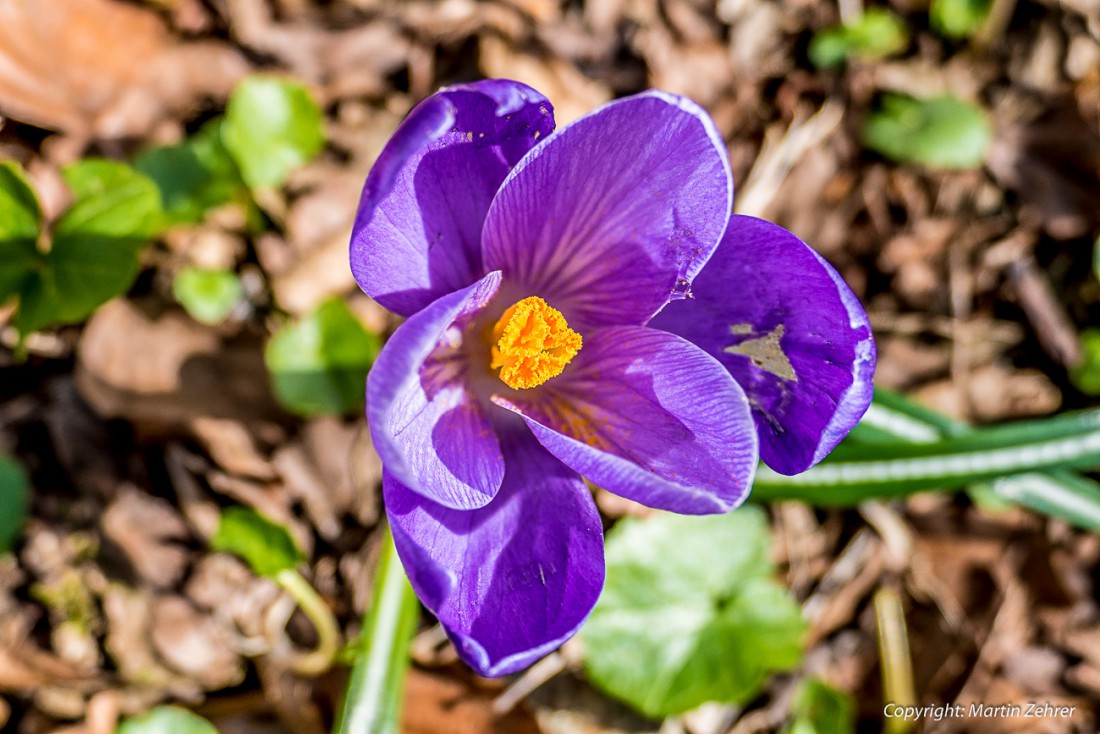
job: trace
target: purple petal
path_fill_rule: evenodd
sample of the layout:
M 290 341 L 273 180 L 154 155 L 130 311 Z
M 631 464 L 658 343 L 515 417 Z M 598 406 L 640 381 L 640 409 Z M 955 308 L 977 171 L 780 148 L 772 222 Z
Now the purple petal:
M 491 80 L 449 87 L 422 101 L 409 115 L 390 139 L 366 180 L 351 240 L 351 269 L 363 290 L 390 310 L 405 316 L 415 313 L 440 296 L 471 284 L 484 274 L 480 246 L 482 226 L 492 198 L 514 164 L 539 140 L 554 130 L 552 107 L 544 96 L 520 82 Z
M 684 514 L 708 514 L 728 511 L 742 502 L 748 494 L 757 464 L 757 439 L 746 396 L 719 363 L 687 341 L 652 328 L 627 326 L 601 329 L 584 334 L 584 346 L 564 373 L 536 389 L 493 397 L 494 402 L 520 414 L 542 444 L 560 460 L 603 488 L 647 505 Z
M 483 252 L 487 269 L 499 269 L 527 295 L 539 295 L 576 326 L 643 324 L 671 298 L 681 297 L 718 244 L 729 217 L 733 187 L 725 145 L 707 114 L 690 100 L 657 91 L 650 91 L 609 104 L 559 130 L 520 161 L 502 185 L 488 213 L 483 234 Z
M 482 676 L 501 676 L 526 667 L 557 647 L 574 634 L 587 617 L 599 596 L 604 577 L 601 521 L 589 491 L 577 475 L 548 454 L 528 435 L 520 434 L 507 443 L 507 470 L 501 490 L 489 506 L 473 511 L 454 511 L 429 502 L 386 475 L 383 482 L 384 499 L 397 549 L 417 595 L 446 628 L 462 658 Z
M 440 298 L 400 326 L 388 341 L 367 377 L 367 415 L 373 441 L 386 469 L 405 486 L 438 503 L 456 509 L 473 509 L 489 503 L 499 489 L 504 473 L 504 462 L 499 443 L 488 416 L 471 393 L 461 340 L 466 322 L 484 308 L 496 293 L 502 278 L 496 271 L 467 288 Z
M 671 304 L 649 324 L 685 337 L 721 361 L 748 394 L 761 438 L 761 457 L 775 472 L 798 474 L 824 458 L 861 418 L 872 398 L 876 351 L 865 310 L 837 272 L 811 248 L 782 227 L 755 218 L 736 215 L 730 222 L 721 246 L 693 285 L 693 299 Z

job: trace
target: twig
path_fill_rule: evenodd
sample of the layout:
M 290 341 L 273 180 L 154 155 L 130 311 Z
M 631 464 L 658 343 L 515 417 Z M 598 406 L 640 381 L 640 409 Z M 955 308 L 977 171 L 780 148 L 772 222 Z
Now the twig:
M 773 128 L 767 133 L 759 155 L 738 196 L 735 208 L 735 213 L 752 216 L 763 216 L 778 192 L 788 172 L 808 150 L 824 141 L 838 126 L 844 115 L 844 106 L 836 100 L 829 100 L 808 120 L 796 119 L 778 139 Z
M 495 716 L 502 717 L 512 710 L 516 705 L 542 685 L 566 669 L 566 658 L 558 652 L 554 652 L 539 661 L 518 678 L 499 696 L 492 702 L 492 711 Z
M 1032 255 L 1026 254 L 1008 265 L 1007 273 L 1016 287 L 1020 304 L 1032 325 L 1043 348 L 1053 359 L 1068 368 L 1076 367 L 1083 358 L 1077 332 L 1050 284 L 1039 271 Z

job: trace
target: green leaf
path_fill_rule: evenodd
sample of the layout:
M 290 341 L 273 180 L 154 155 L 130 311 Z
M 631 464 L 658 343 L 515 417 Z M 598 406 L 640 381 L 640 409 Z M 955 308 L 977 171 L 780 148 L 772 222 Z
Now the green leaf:
M 976 502 L 992 498 L 1021 505 L 1041 513 L 1060 518 L 1080 527 L 1100 531 L 1100 483 L 1064 469 L 1056 468 L 1020 473 L 1005 470 L 998 475 L 984 478 Z M 841 458 L 855 460 L 875 446 L 887 446 L 889 451 L 897 450 L 901 441 L 922 445 L 922 450 L 946 437 L 971 435 L 976 431 L 972 427 L 929 410 L 898 394 L 883 390 L 876 390 L 874 401 L 861 421 L 835 453 Z M 799 488 L 769 486 L 772 476 L 763 470 L 752 498 L 760 500 L 792 495 L 815 504 L 832 505 L 854 504 L 869 499 L 897 496 L 919 490 L 899 479 L 850 487 L 844 486 L 830 488 L 806 486 Z M 992 437 L 1002 440 L 1034 433 L 1037 439 L 1048 439 L 1075 425 L 1086 430 L 1089 420 L 1100 420 L 1100 415 L 1079 415 L 1010 425 L 992 431 Z M 967 483 L 973 495 L 977 480 L 969 482 L 966 477 L 949 479 L 930 480 L 926 489 L 945 489 Z M 980 463 L 989 461 L 988 457 L 970 457 Z M 831 457 L 821 465 L 830 466 Z
M 852 57 L 870 61 L 885 57 L 905 49 L 909 42 L 908 32 L 904 21 L 889 9 L 872 6 L 848 24 L 828 27 L 818 32 L 811 41 L 808 51 L 811 62 L 820 69 L 839 65 Z
M 0 241 L 26 239 L 33 241 L 37 238 L 41 224 L 42 216 L 34 190 L 23 174 L 20 168 L 13 162 L 0 162 Z
M 1072 381 L 1077 388 L 1088 395 L 1095 396 L 1100 395 L 1100 329 L 1086 329 L 1080 335 L 1083 357 L 1081 363 L 1072 369 L 1070 376 Z
M 227 317 L 242 297 L 243 289 L 241 282 L 235 272 L 227 270 L 210 270 L 194 268 L 186 268 L 178 273 L 173 282 L 173 294 L 193 318 L 205 324 L 218 324 Z
M 811 678 L 804 681 L 796 694 L 792 709 L 792 720 L 788 727 L 784 729 L 784 734 L 855 734 L 855 707 L 851 696 L 844 692 L 836 689 L 819 680 Z
M 226 147 L 237 162 L 247 184 L 254 189 L 280 186 L 293 170 L 310 161 L 323 149 L 325 142 L 323 113 L 304 86 L 294 81 L 267 76 L 255 76 L 244 79 L 234 91 L 228 103 L 222 134 Z
M 184 709 L 174 706 L 160 706 L 139 717 L 126 720 L 118 728 L 115 734 L 218 734 L 216 728 L 208 721 Z
M 863 142 L 869 148 L 897 161 L 947 169 L 967 169 L 981 166 L 992 137 L 992 128 L 986 112 L 979 107 L 950 96 L 927 99 L 919 99 L 902 95 L 890 94 L 884 96 L 880 109 L 869 115 L 863 131 Z
M 28 333 L 50 325 L 80 321 L 108 300 L 125 292 L 136 277 L 140 264 L 139 251 L 160 229 L 162 218 L 159 194 L 153 182 L 124 164 L 111 161 L 89 159 L 70 166 L 63 173 L 74 195 L 74 202 L 55 225 L 51 247 L 47 253 L 38 253 L 39 262 L 32 276 L 22 284 L 16 323 L 21 332 Z
M 123 163 L 101 159 L 84 159 L 64 169 L 63 175 L 74 196 L 74 202 L 57 223 L 54 233 L 55 243 L 57 238 L 72 235 L 83 237 L 92 235 L 145 242 L 160 232 L 163 222 L 163 213 L 159 191 L 152 180 Z
M 243 558 L 258 576 L 273 577 L 285 570 L 292 570 L 305 561 L 305 557 L 286 528 L 250 508 L 235 506 L 227 509 L 222 513 L 217 530 L 209 542 L 212 549 L 235 554 Z
M 993 5 L 993 0 L 932 0 L 929 12 L 932 27 L 940 34 L 952 38 L 965 38 L 975 35 L 985 22 Z
M 989 486 L 991 493 L 997 498 L 1018 504 L 1040 513 L 1063 519 L 1076 526 L 1100 532 L 1100 483 L 1069 471 L 1053 470 L 1048 472 L 1022 474 L 993 481 Z
M 208 210 L 233 201 L 248 202 L 250 197 L 235 161 L 225 146 L 222 137 L 222 119 L 217 119 L 208 123 L 195 135 L 176 145 L 151 149 L 140 155 L 135 161 L 135 168 L 153 180 L 160 190 L 168 220 L 173 224 L 199 223 L 203 220 Z
M 595 684 L 649 716 L 660 717 L 686 711 L 709 701 L 743 703 L 758 693 L 770 672 L 794 668 L 800 660 L 806 625 L 789 593 L 771 578 L 775 570 L 769 560 L 769 534 L 764 514 L 755 508 L 745 508 L 729 514 L 700 517 L 657 515 L 644 521 L 624 519 L 609 533 L 606 546 L 607 578 L 603 594 L 583 630 L 586 670 Z
M 757 499 L 800 499 L 817 504 L 842 505 L 857 503 L 871 498 L 900 496 L 932 489 L 957 487 L 972 483 L 1014 475 L 1056 469 L 1085 469 L 1100 466 L 1100 411 L 1092 410 L 1045 419 L 972 430 L 964 434 L 930 443 L 874 443 L 863 445 L 843 444 L 824 462 L 796 476 L 780 476 L 766 467 L 760 468 L 753 488 Z
M 265 352 L 265 361 L 270 372 L 276 397 L 287 409 L 304 416 L 345 413 L 363 403 L 365 376 L 381 347 L 380 337 L 367 331 L 341 298 L 332 298 L 295 323 L 286 326 L 271 337 Z
M 5 302 L 18 291 L 32 275 L 38 259 L 36 243 L 41 225 L 42 215 L 33 189 L 17 165 L 10 162 L 2 162 L 0 166 L 0 305 Z
M 29 509 L 29 487 L 26 475 L 21 465 L 10 459 L 0 455 L 0 554 L 9 551 L 21 532 Z
M 388 527 L 382 542 L 382 552 L 378 562 L 371 606 L 363 619 L 363 642 L 359 648 L 336 724 L 333 728 L 334 734 L 357 734 L 364 731 L 373 734 L 397 734 L 400 730 L 400 716 L 406 672 L 409 666 L 409 647 L 419 619 L 420 608 L 395 549 Z

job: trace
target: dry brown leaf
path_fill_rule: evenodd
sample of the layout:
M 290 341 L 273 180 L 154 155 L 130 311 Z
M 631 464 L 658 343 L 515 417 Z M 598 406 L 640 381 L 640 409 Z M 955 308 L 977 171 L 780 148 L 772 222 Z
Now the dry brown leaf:
M 480 62 L 483 73 L 488 77 L 500 77 L 514 79 L 527 84 L 538 90 L 553 102 L 556 123 L 560 127 L 582 116 L 611 99 L 610 89 L 601 82 L 588 78 L 575 67 L 556 58 L 542 58 L 522 52 L 502 39 L 487 35 L 480 38 Z
M 204 446 L 216 464 L 231 474 L 262 480 L 271 480 L 276 476 L 268 460 L 258 449 L 252 435 L 241 422 L 230 419 L 199 416 L 190 420 L 189 425 L 195 436 Z
M 232 635 L 212 617 L 199 612 L 185 598 L 174 596 L 157 598 L 153 603 L 151 638 L 156 651 L 171 667 L 195 680 L 208 690 L 215 690 L 237 684 L 243 680 L 245 672 L 243 663 L 232 647 Z
M 283 597 L 283 592 L 269 579 L 256 577 L 240 560 L 227 554 L 217 553 L 203 557 L 185 587 L 186 593 L 197 605 L 214 613 L 219 619 L 231 622 L 239 635 L 233 647 L 250 656 L 269 652 L 270 642 L 265 636 L 265 619 L 269 608 Z
M 170 670 L 161 663 L 152 647 L 151 632 L 152 618 L 151 614 L 153 598 L 148 592 L 128 588 L 119 584 L 111 584 L 105 592 L 102 598 L 107 630 L 105 645 L 122 680 L 152 689 L 160 695 L 168 694 L 187 700 L 195 700 L 202 692 L 193 681 Z
M 308 312 L 327 298 L 345 293 L 355 287 L 355 280 L 347 264 L 351 225 L 349 220 L 346 230 L 330 237 L 324 242 L 313 247 L 307 255 L 298 260 L 284 273 L 276 277 L 272 283 L 272 290 L 279 305 L 290 313 L 301 314 Z
M 493 694 L 456 679 L 424 672 L 414 668 L 410 671 L 406 684 L 403 731 L 407 734 L 538 734 L 539 729 L 529 717 L 516 712 L 499 719 L 493 715 L 491 707 Z
M 305 680 L 268 658 L 261 658 L 256 664 L 267 699 L 286 728 L 296 734 L 323 734 L 327 731 L 321 713 L 313 699 L 313 687 L 310 681 Z
M 657 734 L 658 730 L 663 730 L 660 725 L 642 717 L 625 705 L 597 693 L 594 689 L 578 680 L 575 675 L 557 675 L 533 693 L 526 705 L 534 711 L 539 730 L 544 734 Z
M 993 363 L 978 368 L 970 373 L 960 392 L 959 384 L 949 380 L 942 380 L 925 385 L 912 394 L 918 401 L 937 411 L 959 419 L 987 422 L 1016 418 L 1049 415 L 1059 408 L 1062 400 L 1061 392 L 1044 373 L 1032 369 L 1014 370 L 1000 363 Z
M 168 114 L 186 111 L 202 96 L 224 98 L 248 69 L 240 54 L 221 43 L 181 44 L 171 37 L 158 16 L 147 10 L 111 0 L 51 0 L 46 5 L 36 0 L 8 0 L 0 4 L 0 112 L 24 121 L 77 136 L 115 138 L 145 133 Z
M 318 88 L 322 93 L 323 101 L 366 94 L 376 95 L 385 91 L 384 77 L 405 65 L 409 52 L 409 43 L 401 34 L 395 24 L 384 18 L 347 31 L 336 31 L 302 21 L 275 22 L 270 6 L 263 0 L 228 0 L 226 5 L 232 29 L 238 41 L 251 49 L 277 58 L 289 67 L 295 76 Z
M 987 157 L 989 167 L 1003 188 L 1015 191 L 1024 200 L 1020 218 L 1031 227 L 1043 229 L 1057 239 L 1069 239 L 1093 233 L 1100 218 L 1100 208 L 1096 203 L 1100 198 L 1100 131 L 1094 129 L 1083 117 L 1072 99 L 1063 98 L 1042 108 L 1043 112 L 1032 120 L 1022 119 L 1029 113 L 1017 111 L 1012 104 L 1002 104 L 995 112 L 998 130 Z
M 253 341 L 222 343 L 216 332 L 175 311 L 153 319 L 126 300 L 116 300 L 101 307 L 87 325 L 77 351 L 76 384 L 81 396 L 103 417 L 122 417 L 149 431 L 186 432 L 193 420 L 200 417 L 219 418 L 245 422 L 279 420 L 281 416 L 272 397 L 261 351 Z
M 120 714 L 120 703 L 118 694 L 113 691 L 103 691 L 91 697 L 87 705 L 85 721 L 80 725 L 53 730 L 52 734 L 113 734 L 116 730 Z
M 124 487 L 107 508 L 100 522 L 106 537 L 120 547 L 141 578 L 158 588 L 166 588 L 178 582 L 185 571 L 188 559 L 188 550 L 171 541 L 186 540 L 190 535 L 186 526 L 174 508 L 164 501 L 150 496 L 131 487 Z

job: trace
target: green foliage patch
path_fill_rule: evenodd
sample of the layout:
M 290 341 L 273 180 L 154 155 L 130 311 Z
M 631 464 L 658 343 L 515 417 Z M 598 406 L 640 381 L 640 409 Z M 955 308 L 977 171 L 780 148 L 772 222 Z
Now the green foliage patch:
M 992 127 L 986 111 L 977 106 L 950 96 L 922 99 L 896 94 L 887 94 L 882 100 L 881 106 L 868 117 L 863 130 L 863 142 L 868 148 L 896 161 L 946 169 L 969 169 L 981 166 L 992 138 Z
M 655 718 L 688 711 L 708 701 L 745 703 L 759 692 L 770 672 L 792 669 L 801 659 L 803 638 L 807 628 L 797 604 L 773 578 L 775 570 L 769 559 L 769 533 L 764 513 L 750 506 L 725 515 L 698 517 L 658 515 L 644 521 L 624 519 L 609 534 L 606 545 L 607 579 L 603 594 L 581 634 L 585 647 L 585 669 L 599 687 Z
M 909 35 L 905 23 L 898 15 L 886 8 L 871 7 L 849 23 L 828 27 L 815 34 L 808 49 L 809 58 L 816 67 L 823 68 L 838 66 L 852 57 L 867 61 L 883 58 L 902 51 L 909 45 Z
M 285 570 L 293 570 L 307 559 L 286 528 L 252 509 L 238 506 L 228 508 L 222 513 L 218 527 L 210 542 L 212 549 L 238 555 L 246 561 L 258 576 L 273 577 Z
M 366 330 L 342 299 L 334 298 L 325 302 L 298 321 L 287 325 L 273 335 L 266 348 L 265 357 L 276 397 L 289 411 L 306 416 L 346 413 L 362 404 L 366 374 L 381 348 L 381 337 Z

